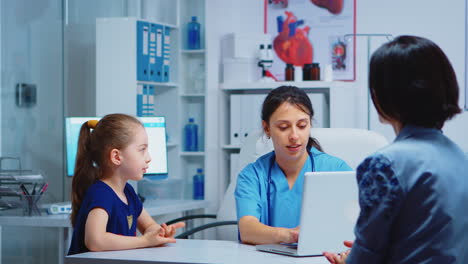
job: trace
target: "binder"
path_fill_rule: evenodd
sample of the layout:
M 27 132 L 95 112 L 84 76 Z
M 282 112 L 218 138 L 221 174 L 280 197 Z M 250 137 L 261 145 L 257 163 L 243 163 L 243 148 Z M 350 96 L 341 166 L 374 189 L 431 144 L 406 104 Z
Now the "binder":
M 149 81 L 149 71 L 148 67 L 149 59 L 149 32 L 150 28 L 149 27 L 149 23 L 142 21 L 137 21 L 137 55 L 136 53 L 137 61 L 137 79 L 141 81 Z
M 154 94 L 155 88 L 153 85 L 145 85 L 144 92 L 143 101 L 142 116 L 154 116 L 155 114 Z
M 230 144 L 232 145 L 236 145 L 236 146 L 240 145 L 241 122 L 241 97 L 242 95 L 237 94 L 233 94 L 231 95 L 230 96 Z
M 158 25 L 156 24 L 152 24 L 151 22 L 150 26 L 149 41 L 149 61 L 148 59 L 149 67 L 149 81 L 159 81 L 157 75 L 157 60 L 156 56 L 157 50 L 157 31 Z
M 143 99 L 144 95 L 143 91 L 144 89 L 143 85 L 139 84 L 138 86 L 137 84 L 137 96 L 136 101 L 137 99 L 137 104 L 136 115 L 139 117 L 143 116 Z
M 163 54 L 163 67 L 162 78 L 162 82 L 169 82 L 170 78 L 170 31 L 171 29 L 165 25 L 164 30 L 164 35 Z
M 162 82 L 162 72 L 163 42 L 163 32 L 164 26 L 157 24 L 151 24 L 151 38 L 153 45 L 151 46 L 150 61 L 150 65 L 151 81 L 158 82 Z

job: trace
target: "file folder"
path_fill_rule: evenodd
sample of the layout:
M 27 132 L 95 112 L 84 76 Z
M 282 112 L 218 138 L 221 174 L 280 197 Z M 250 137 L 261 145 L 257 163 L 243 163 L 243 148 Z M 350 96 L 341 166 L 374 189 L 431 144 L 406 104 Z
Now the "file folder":
M 163 69 L 162 82 L 169 82 L 170 78 L 170 31 L 171 29 L 165 25 L 164 30 L 164 35 L 163 54 Z
M 162 82 L 162 73 L 163 41 L 163 34 L 164 26 L 157 24 L 151 24 L 151 34 L 150 41 L 151 45 L 150 56 L 150 80 L 156 82 Z
M 156 56 L 157 50 L 157 25 L 155 24 L 150 24 L 149 43 L 149 62 L 148 60 L 149 66 L 149 81 L 159 81 L 157 75 L 157 60 Z
M 141 81 L 148 81 L 149 79 L 149 49 L 149 23 L 142 21 L 137 21 L 137 57 L 137 79 Z
M 154 116 L 155 114 L 155 106 L 154 102 L 155 100 L 154 95 L 155 87 L 152 85 L 147 85 L 145 90 L 144 91 L 144 96 L 143 105 L 142 116 Z
M 237 94 L 233 94 L 231 95 L 230 96 L 230 144 L 233 145 L 240 145 L 241 122 L 241 97 L 242 95 Z
M 144 89 L 143 85 L 137 85 L 137 96 L 136 100 L 137 100 L 136 106 L 137 104 L 136 115 L 139 117 L 143 116 L 143 99 L 144 95 L 143 91 Z

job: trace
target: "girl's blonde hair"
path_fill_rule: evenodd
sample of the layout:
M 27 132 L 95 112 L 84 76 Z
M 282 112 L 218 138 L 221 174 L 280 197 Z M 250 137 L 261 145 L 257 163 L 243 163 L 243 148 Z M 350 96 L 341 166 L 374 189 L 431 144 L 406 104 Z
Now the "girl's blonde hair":
M 123 149 L 131 143 L 134 135 L 136 126 L 143 126 L 139 120 L 133 116 L 122 114 L 110 114 L 105 116 L 98 122 L 92 120 L 84 123 L 81 127 L 78 143 L 78 148 L 72 185 L 71 199 L 72 203 L 71 224 L 75 225 L 77 215 L 87 190 L 96 180 L 101 179 L 106 171 L 108 171 L 111 165 L 109 158 L 109 154 L 112 149 Z

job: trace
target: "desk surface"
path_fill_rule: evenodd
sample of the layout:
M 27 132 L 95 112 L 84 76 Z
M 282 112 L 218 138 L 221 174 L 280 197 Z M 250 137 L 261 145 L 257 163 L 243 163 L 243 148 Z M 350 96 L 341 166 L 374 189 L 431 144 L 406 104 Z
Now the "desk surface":
M 130 250 L 99 252 L 89 252 L 66 257 L 65 264 L 82 264 L 86 263 L 101 264 L 108 264 L 113 263 L 124 264 L 128 263 L 137 264 L 152 264 L 185 263 L 197 264 L 206 263 L 249 264 L 267 263 L 283 264 L 300 264 L 304 263 L 311 264 L 328 264 L 329 262 L 323 257 L 310 257 L 298 258 L 257 251 L 254 246 L 246 245 L 231 241 L 199 240 L 194 240 L 178 239 L 176 244 L 168 244 L 162 247 L 147 248 Z
M 69 215 L 49 215 L 45 214 L 41 216 L 0 216 L 0 226 L 19 226 L 52 227 L 71 227 Z M 191 200 L 146 200 L 143 206 L 151 216 L 155 216 L 173 213 L 178 213 L 183 211 L 207 208 L 211 204 L 207 201 Z

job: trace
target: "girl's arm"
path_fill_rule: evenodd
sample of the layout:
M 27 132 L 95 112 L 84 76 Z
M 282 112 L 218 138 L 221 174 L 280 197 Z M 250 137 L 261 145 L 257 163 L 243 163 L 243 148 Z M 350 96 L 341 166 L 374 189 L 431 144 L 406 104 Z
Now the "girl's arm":
M 166 243 L 175 243 L 175 238 L 160 236 L 157 230 L 149 230 L 142 236 L 127 236 L 117 235 L 106 231 L 106 228 L 108 220 L 108 214 L 103 208 L 95 208 L 89 212 L 85 228 L 85 244 L 88 249 L 92 251 L 119 250 L 138 248 L 162 245 Z
M 291 229 L 287 228 L 273 227 L 262 224 L 256 217 L 252 216 L 243 216 L 239 221 L 239 229 L 241 241 L 244 243 L 253 244 L 265 244 L 288 243 L 296 243 L 298 240 L 299 227 Z

